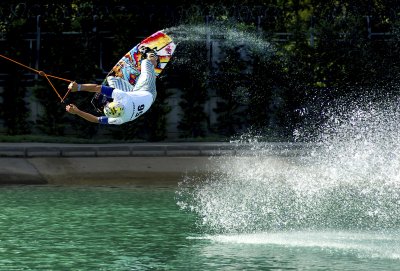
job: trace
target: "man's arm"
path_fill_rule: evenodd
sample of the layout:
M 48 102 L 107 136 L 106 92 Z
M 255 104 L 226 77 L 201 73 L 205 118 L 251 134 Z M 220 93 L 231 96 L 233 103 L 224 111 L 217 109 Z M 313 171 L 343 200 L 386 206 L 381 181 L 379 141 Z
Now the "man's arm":
M 66 111 L 70 113 L 71 114 L 77 115 L 86 120 L 90 122 L 97 123 L 99 123 L 99 118 L 91 114 L 80 110 L 79 108 L 72 104 L 66 106 Z
M 101 85 L 93 84 L 79 84 L 75 82 L 71 82 L 68 87 L 68 89 L 72 92 L 82 91 L 93 92 L 101 92 Z

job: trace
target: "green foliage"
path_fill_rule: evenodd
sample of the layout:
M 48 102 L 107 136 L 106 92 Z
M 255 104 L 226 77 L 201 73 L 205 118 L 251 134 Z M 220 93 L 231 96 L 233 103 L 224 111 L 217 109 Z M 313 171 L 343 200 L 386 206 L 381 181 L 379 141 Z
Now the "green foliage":
M 37 83 L 34 87 L 34 93 L 37 99 L 40 103 L 42 105 L 43 111 L 36 122 L 35 127 L 47 135 L 58 136 L 64 135 L 65 129 L 65 124 L 66 118 L 64 113 L 65 109 L 62 104 L 57 101 L 57 96 L 53 93 L 51 91 L 48 86 L 45 82 L 42 81 Z
M 71 115 L 66 113 L 64 108 L 66 104 L 72 103 L 78 106 L 82 110 L 91 114 L 95 115 L 99 115 L 89 101 L 93 98 L 93 93 L 81 92 L 79 93 L 71 93 L 63 106 L 63 114 L 66 121 L 66 125 L 72 129 L 77 137 L 89 139 L 95 136 L 99 130 L 99 125 L 94 123 L 89 122 L 77 116 Z
M 43 133 L 60 136 L 68 131 L 85 138 L 95 137 L 99 129 L 113 134 L 115 138 L 128 139 L 163 140 L 166 136 L 166 117 L 170 109 L 167 103 L 168 95 L 166 85 L 180 89 L 182 94 L 179 105 L 182 113 L 178 128 L 184 138 L 202 137 L 214 132 L 228 137 L 251 127 L 282 135 L 289 134 L 291 128 L 300 118 L 295 112 L 307 105 L 316 93 L 325 93 L 328 101 L 336 96 L 346 95 L 355 89 L 350 87 L 355 85 L 365 87 L 374 86 L 377 82 L 396 81 L 400 70 L 400 26 L 397 3 L 393 0 L 345 1 L 330 0 L 326 1 L 307 0 L 291 1 L 278 0 L 266 1 L 176 1 L 166 6 L 160 1 L 144 4 L 123 0 L 113 0 L 106 3 L 83 0 L 66 1 L 61 0 L 56 3 L 48 1 L 6 1 L 0 9 L 0 32 L 8 39 L 2 51 L 25 63 L 34 64 L 36 44 L 28 44 L 26 38 L 36 31 L 36 22 L 38 13 L 42 33 L 39 67 L 47 72 L 81 82 L 99 82 L 105 75 L 98 62 L 101 40 L 107 51 L 102 68 L 108 69 L 142 37 L 162 28 L 188 23 L 204 25 L 207 16 L 209 22 L 233 25 L 235 30 L 241 32 L 257 32 L 261 40 L 273 42 L 277 50 L 272 58 L 261 59 L 247 47 L 223 47 L 217 69 L 210 69 L 204 43 L 179 46 L 175 57 L 180 61 L 170 64 L 169 74 L 175 74 L 158 86 L 158 99 L 147 114 L 134 122 L 117 127 L 100 127 L 65 113 L 65 109 L 43 77 L 39 79 L 35 88 L 35 94 L 44 111 L 36 124 Z M 1 72 L 9 74 L 4 84 L 3 103 L 0 110 L 9 134 L 29 133 L 30 129 L 26 99 L 26 77 L 21 75 L 27 72 L 1 64 Z M 210 93 L 216 92 L 218 96 L 217 108 L 218 122 L 214 127 L 210 127 L 209 118 L 204 109 Z M 77 104 L 82 110 L 91 111 L 90 95 L 72 93 L 66 102 Z M 54 82 L 61 95 L 65 94 L 67 82 Z M 372 35 L 373 31 L 389 35 Z
M 204 136 L 207 131 L 207 115 L 205 112 L 205 103 L 208 99 L 208 95 L 207 91 L 208 85 L 208 63 L 206 60 L 206 53 L 203 47 L 197 43 L 193 42 L 188 42 L 184 45 L 181 45 L 179 49 L 175 54 L 175 58 L 180 62 L 174 63 L 170 66 L 172 70 L 170 73 L 175 74 L 174 80 L 169 84 L 181 90 L 179 106 L 182 113 L 177 127 L 180 132 L 180 138 L 195 138 Z M 179 73 L 179 77 L 175 76 Z
M 285 138 L 290 131 L 288 128 L 290 124 L 288 117 L 290 110 L 288 107 L 288 101 L 293 95 L 291 87 L 289 85 L 290 80 L 285 75 L 284 69 L 285 64 L 281 62 L 280 57 L 275 55 L 268 58 L 261 58 L 254 54 L 252 54 L 253 59 L 251 77 L 248 81 L 248 105 L 246 112 L 248 126 L 253 130 L 262 132 L 263 136 L 267 136 L 277 138 Z
M 168 106 L 167 101 L 168 97 L 172 94 L 166 90 L 165 84 L 168 79 L 164 77 L 163 82 L 160 82 L 160 80 L 157 80 L 157 96 L 156 100 L 150 109 L 146 114 L 146 116 L 142 117 L 145 121 L 143 127 L 147 134 L 146 139 L 150 141 L 160 141 L 166 139 L 167 136 L 166 131 L 167 124 L 167 120 L 166 116 L 171 110 L 170 106 Z
M 3 103 L 0 110 L 1 116 L 7 129 L 7 133 L 12 135 L 25 134 L 30 132 L 30 125 L 28 120 L 29 112 L 25 99 L 27 95 L 27 89 L 25 84 L 23 84 L 23 75 L 21 69 L 10 63 L 2 64 L 7 72 L 4 85 L 4 92 L 2 93 Z M 23 41 L 21 33 L 24 29 L 26 21 L 25 19 L 18 19 L 8 26 L 6 33 L 6 39 L 7 43 L 6 50 L 8 52 L 16 52 L 16 55 L 21 55 L 23 50 Z
M 180 97 L 181 99 L 179 105 L 183 113 L 177 127 L 181 131 L 180 137 L 185 138 L 192 138 L 201 137 L 205 136 L 206 132 L 206 125 L 207 115 L 205 111 L 204 105 L 208 97 L 207 92 L 205 79 L 207 74 L 204 72 L 194 75 L 191 73 L 183 73 L 185 80 L 182 80 L 181 85 L 181 89 L 182 93 Z
M 247 46 L 241 45 L 233 47 L 222 45 L 223 56 L 221 61 L 217 64 L 217 68 L 214 72 L 212 77 L 210 86 L 217 90 L 217 94 L 220 99 L 217 103 L 217 107 L 213 110 L 218 114 L 217 118 L 218 122 L 216 128 L 217 133 L 226 136 L 231 136 L 237 133 L 245 127 L 245 111 L 242 105 L 246 105 L 246 95 L 248 92 L 248 82 L 251 80 L 250 71 L 245 70 L 249 67 L 250 60 L 246 60 L 246 56 L 242 56 L 243 49 Z
M 1 115 L 7 128 L 7 134 L 12 135 L 26 134 L 30 132 L 30 124 L 27 119 L 29 116 L 29 111 L 27 107 L 27 103 L 25 102 L 26 92 L 26 88 L 21 84 L 22 80 L 21 72 L 19 69 L 15 69 L 15 67 L 10 67 L 9 72 L 10 72 L 5 84 L 4 88 L 4 92 L 2 93 L 3 103 L 1 110 Z

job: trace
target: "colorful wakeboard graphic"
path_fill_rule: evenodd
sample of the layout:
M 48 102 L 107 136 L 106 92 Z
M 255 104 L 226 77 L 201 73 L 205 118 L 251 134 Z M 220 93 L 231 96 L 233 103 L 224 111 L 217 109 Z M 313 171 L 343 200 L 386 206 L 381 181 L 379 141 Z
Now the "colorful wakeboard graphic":
M 153 50 L 157 55 L 159 59 L 159 63 L 155 70 L 157 76 L 160 75 L 170 60 L 176 48 L 176 46 L 171 37 L 161 31 L 159 31 L 146 38 L 134 47 L 122 57 L 112 69 L 106 77 L 103 83 L 105 85 L 125 91 L 132 91 L 141 72 L 141 61 L 142 55 L 139 48 L 147 47 Z M 97 93 L 92 99 L 92 103 L 97 111 L 101 111 L 104 104 L 108 101 L 107 97 Z

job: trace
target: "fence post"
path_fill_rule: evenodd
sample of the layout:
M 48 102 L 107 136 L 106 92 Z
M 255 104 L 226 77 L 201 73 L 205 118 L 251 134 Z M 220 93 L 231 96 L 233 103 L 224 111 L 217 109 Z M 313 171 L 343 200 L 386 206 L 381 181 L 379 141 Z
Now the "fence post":
M 37 15 L 36 20 L 37 25 L 36 32 L 36 54 L 35 69 L 38 70 L 39 70 L 39 66 L 40 48 L 40 37 L 41 33 L 40 26 L 40 16 L 42 15 Z M 35 74 L 35 78 L 37 81 L 38 77 L 38 73 Z
M 314 45 L 314 24 L 313 17 L 311 14 L 310 23 L 310 45 L 313 49 Z
M 210 67 L 211 67 L 211 62 L 212 64 L 211 57 L 211 42 L 210 25 L 210 15 L 207 15 L 206 18 L 206 40 L 207 56 L 207 60 Z
M 370 24 L 370 17 L 371 17 L 369 14 L 367 17 L 366 15 L 367 24 L 368 38 L 371 39 L 372 33 L 371 25 Z

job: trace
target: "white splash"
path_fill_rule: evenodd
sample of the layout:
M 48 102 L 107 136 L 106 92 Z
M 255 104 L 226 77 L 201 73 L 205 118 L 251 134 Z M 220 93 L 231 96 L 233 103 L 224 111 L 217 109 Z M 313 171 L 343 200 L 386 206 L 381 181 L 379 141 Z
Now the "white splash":
M 261 233 L 245 234 L 217 235 L 209 235 L 201 237 L 188 237 L 191 239 L 198 239 L 209 240 L 218 243 L 235 244 L 258 245 L 270 245 L 286 247 L 296 247 L 300 248 L 305 247 L 318 248 L 322 250 L 327 250 L 346 253 L 352 252 L 361 258 L 380 258 L 400 260 L 400 236 L 398 232 L 387 233 L 383 234 L 371 232 L 352 232 L 330 231 L 294 231 L 292 232 Z
M 269 144 L 255 141 L 235 142 L 248 146 L 233 157 L 214 157 L 215 162 L 219 165 L 218 169 L 204 178 L 196 178 L 188 176 L 182 182 L 177 193 L 178 205 L 183 209 L 195 212 L 199 218 L 199 225 L 208 233 L 250 233 L 267 231 L 271 232 L 301 230 L 360 230 L 387 231 L 400 229 L 400 137 L 400 109 L 396 100 L 379 103 L 368 103 L 347 108 L 350 103 L 344 103 L 338 108 L 325 108 L 326 120 L 322 125 L 297 130 L 298 139 L 309 143 L 308 155 L 300 156 L 274 156 Z

